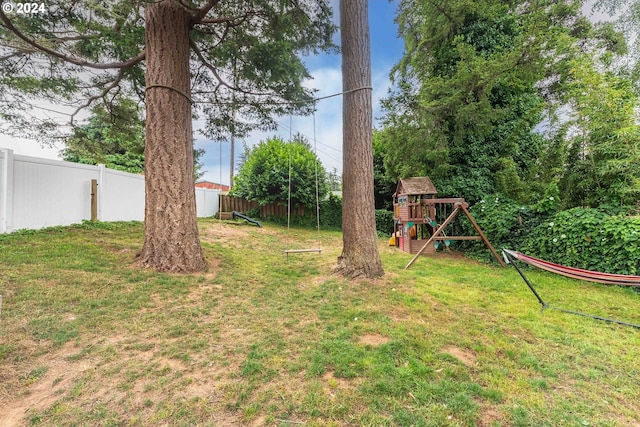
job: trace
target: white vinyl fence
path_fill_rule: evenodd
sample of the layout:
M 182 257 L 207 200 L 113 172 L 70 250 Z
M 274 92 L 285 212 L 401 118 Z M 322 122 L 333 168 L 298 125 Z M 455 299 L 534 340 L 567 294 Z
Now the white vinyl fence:
M 94 166 L 19 155 L 14 155 L 12 150 L 0 148 L 0 233 L 8 233 L 21 229 L 36 229 L 53 226 L 74 224 L 91 219 L 91 180 L 97 180 L 97 219 L 102 221 L 144 220 L 145 191 L 144 176 L 108 169 L 104 165 Z M 214 216 L 218 209 L 220 191 L 201 188 L 196 188 L 197 217 Z

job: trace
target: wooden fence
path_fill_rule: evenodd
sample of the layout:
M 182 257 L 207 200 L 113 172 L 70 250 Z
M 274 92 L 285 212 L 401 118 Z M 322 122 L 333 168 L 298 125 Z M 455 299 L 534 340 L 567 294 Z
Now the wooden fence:
M 287 206 L 279 204 L 270 204 L 261 206 L 256 202 L 233 196 L 220 194 L 220 212 L 230 212 L 235 211 L 243 213 L 255 208 L 259 209 L 260 217 L 264 218 L 269 217 L 274 217 L 287 218 Z M 315 212 L 310 212 L 303 207 L 295 206 L 291 206 L 291 216 L 303 216 L 308 213 L 313 213 Z

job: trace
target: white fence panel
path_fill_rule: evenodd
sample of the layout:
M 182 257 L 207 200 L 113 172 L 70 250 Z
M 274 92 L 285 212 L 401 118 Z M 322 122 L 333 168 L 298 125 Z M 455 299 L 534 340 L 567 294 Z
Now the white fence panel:
M 98 179 L 98 169 L 93 166 L 15 155 L 13 165 L 13 196 L 11 206 L 12 211 L 10 231 L 20 229 L 36 229 L 45 227 L 78 223 L 85 219 L 90 219 L 91 213 L 91 179 Z
M 145 209 L 145 181 L 144 176 L 132 174 L 120 171 L 108 169 L 101 165 L 101 176 L 98 187 L 98 216 L 101 221 L 125 221 L 134 220 L 143 221 Z
M 10 179 L 13 175 L 13 160 L 12 151 L 0 149 L 0 233 L 4 233 L 8 232 L 9 225 L 11 221 L 10 215 L 11 211 L 10 206 L 13 196 L 12 186 L 9 185 Z
M 0 148 L 0 233 L 8 233 L 20 229 L 36 229 L 52 226 L 67 225 L 91 219 L 91 179 L 98 181 L 98 219 L 102 221 L 113 221 L 144 220 L 145 198 L 144 176 L 108 169 L 102 165 L 95 166 L 51 160 L 13 154 L 12 150 Z M 198 217 L 214 216 L 219 207 L 219 190 L 196 189 L 196 203 Z
M 220 190 L 215 190 L 203 188 L 196 188 L 196 197 L 197 217 L 210 217 L 215 215 L 219 209 L 219 196 L 221 192 Z

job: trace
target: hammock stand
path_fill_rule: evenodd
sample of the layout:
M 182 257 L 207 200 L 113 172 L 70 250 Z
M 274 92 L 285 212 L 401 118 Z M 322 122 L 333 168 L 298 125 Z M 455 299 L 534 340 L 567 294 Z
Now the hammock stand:
M 541 260 L 521 253 L 502 248 L 502 252 L 505 262 L 512 265 L 517 271 L 542 306 L 542 313 L 546 309 L 552 309 L 562 312 L 581 316 L 603 321 L 632 327 L 640 329 L 640 325 L 636 324 L 574 311 L 552 306 L 545 302 L 522 271 L 514 261 L 518 260 L 526 263 L 554 273 L 581 280 L 593 281 L 601 283 L 622 285 L 625 286 L 640 286 L 640 276 L 632 276 L 618 275 L 573 268 L 560 265 Z M 636 282 L 638 284 L 629 284 L 630 279 L 632 283 Z

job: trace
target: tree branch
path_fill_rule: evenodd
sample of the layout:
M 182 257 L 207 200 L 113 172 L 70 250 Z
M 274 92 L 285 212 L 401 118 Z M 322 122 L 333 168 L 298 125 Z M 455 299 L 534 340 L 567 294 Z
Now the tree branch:
M 193 25 L 197 23 L 201 23 L 205 17 L 220 1 L 221 0 L 209 0 L 206 5 L 199 9 L 197 13 L 193 16 L 191 20 L 191 24 Z
M 228 23 L 232 21 L 237 18 L 229 17 L 221 17 L 223 18 L 218 18 L 202 19 L 196 23 L 205 25 L 209 24 Z
M 122 68 L 118 70 L 118 74 L 114 80 L 112 81 L 110 85 L 106 87 L 98 94 L 90 97 L 71 114 L 70 119 L 70 123 L 73 124 L 74 119 L 77 114 L 83 109 L 91 105 L 95 101 L 99 99 L 103 98 L 113 89 L 118 86 L 124 76 L 126 69 Z
M 217 47 L 226 40 L 230 30 L 233 26 L 230 22 L 226 22 L 225 28 L 223 32 L 219 37 L 219 39 L 217 43 L 211 47 L 211 49 L 215 49 Z M 196 31 L 203 34 L 213 35 L 217 37 L 218 35 L 216 32 L 212 31 L 204 31 L 204 29 L 200 28 L 194 28 L 194 31 Z
M 14 33 L 19 38 L 29 45 L 34 47 L 40 51 L 58 58 L 75 65 L 98 69 L 121 69 L 128 68 L 142 61 L 145 57 L 145 52 L 144 50 L 134 57 L 128 60 L 121 62 L 103 63 L 105 64 L 90 62 L 87 60 L 70 56 L 49 48 L 40 44 L 33 39 L 24 34 L 13 25 L 4 12 L 0 10 L 0 19 L 10 31 Z
M 217 80 L 218 80 L 219 84 L 224 86 L 234 91 L 238 89 L 230 85 L 221 78 L 216 68 L 212 64 L 207 61 L 202 52 L 192 40 L 190 40 L 190 44 L 192 49 L 203 65 L 210 70 Z
M 196 7 L 189 4 L 188 3 L 187 1 L 183 0 L 173 0 L 175 1 L 185 8 L 192 11 L 196 12 L 200 9 Z

